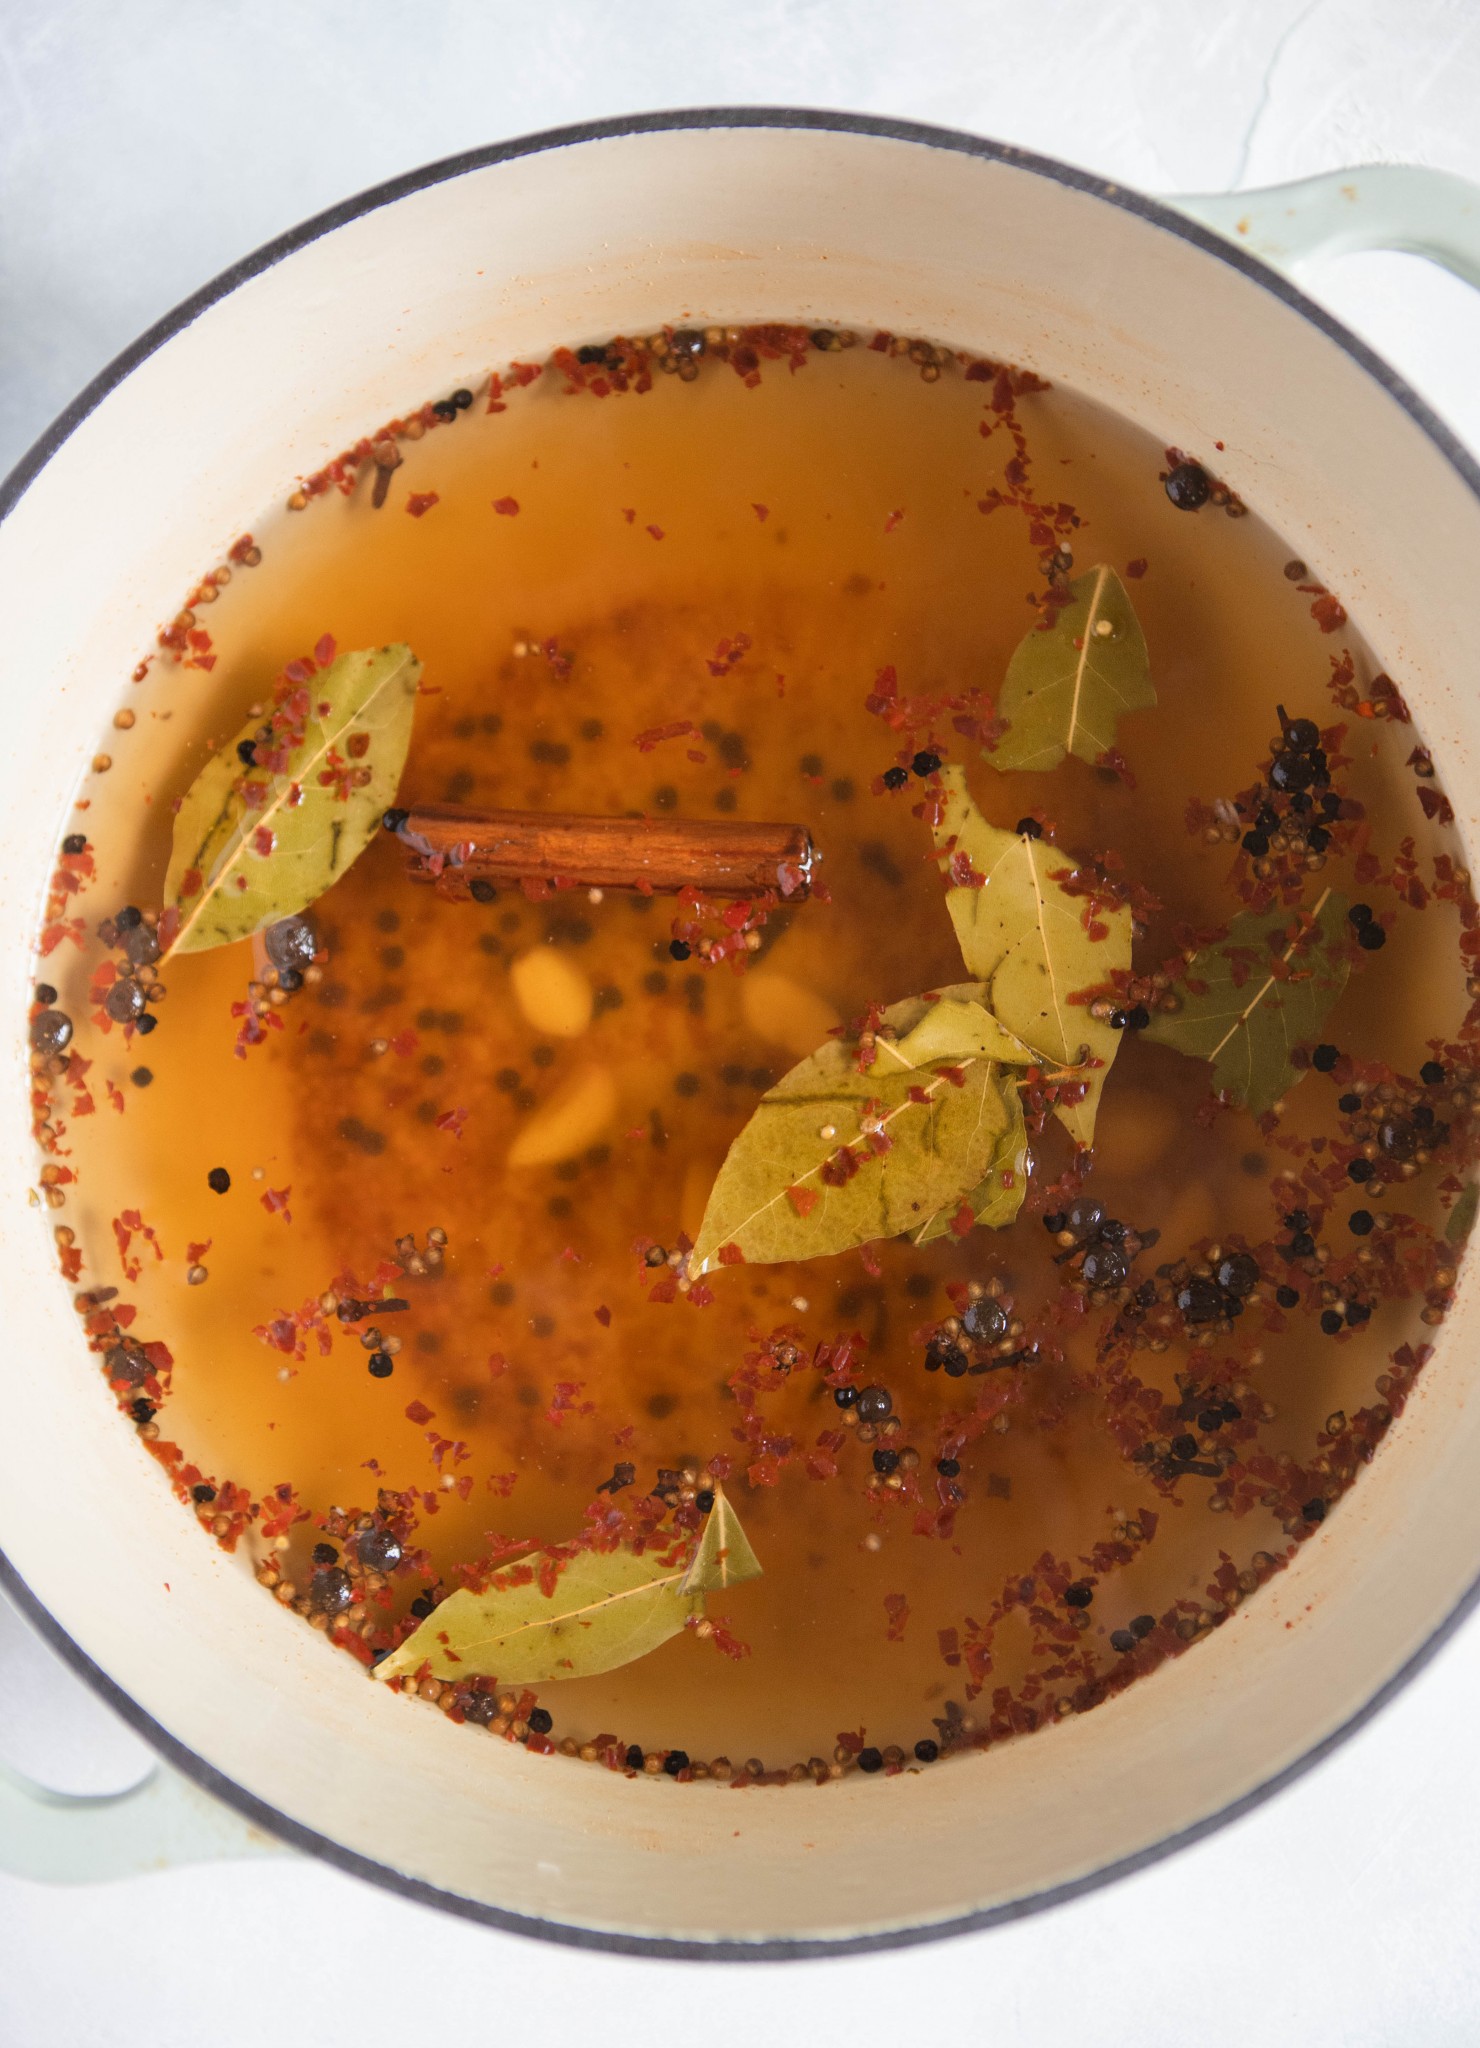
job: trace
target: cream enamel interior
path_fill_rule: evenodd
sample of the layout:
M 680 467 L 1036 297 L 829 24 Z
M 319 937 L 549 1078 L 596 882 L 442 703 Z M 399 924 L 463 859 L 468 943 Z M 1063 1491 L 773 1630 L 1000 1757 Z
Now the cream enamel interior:
M 241 284 L 143 362 L 76 428 L 0 528 L 0 597 L 9 645 L 0 821 L 0 964 L 9 1109 L 0 1125 L 0 1193 L 11 1276 L 0 1460 L 0 1546 L 59 1624 L 149 1715 L 225 1777 L 321 1837 L 471 1901 L 580 1928 L 707 1941 L 822 1938 L 943 1923 L 1083 1877 L 1202 1822 L 1278 1774 L 1342 1725 L 1422 1646 L 1480 1574 L 1475 1285 L 1467 1283 L 1410 1408 L 1352 1494 L 1286 1573 L 1208 1642 L 1123 1698 L 1050 1732 L 918 1777 L 743 1795 L 618 1778 L 527 1756 L 394 1700 L 265 1599 L 245 1571 L 203 1540 L 106 1398 L 53 1265 L 48 1212 L 30 1207 L 24 1030 L 30 957 L 49 860 L 80 774 L 157 623 L 253 517 L 360 432 L 433 392 L 564 341 L 649 329 L 667 319 L 794 319 L 890 326 L 1003 355 L 1120 409 L 1173 443 L 1218 455 L 1220 470 L 1341 595 L 1397 678 L 1437 756 L 1468 841 L 1476 828 L 1480 717 L 1465 599 L 1480 555 L 1480 503 L 1436 446 L 1368 372 L 1290 304 L 1174 232 L 1034 170 L 938 143 L 815 128 L 720 126 L 598 137 L 464 172 L 351 220 Z

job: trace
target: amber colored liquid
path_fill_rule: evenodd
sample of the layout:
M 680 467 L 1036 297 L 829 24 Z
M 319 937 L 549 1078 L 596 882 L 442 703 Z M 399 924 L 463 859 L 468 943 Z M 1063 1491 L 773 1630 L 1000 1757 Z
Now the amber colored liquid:
M 920 1333 L 951 1312 L 945 1282 L 997 1275 L 1027 1304 L 1047 1290 L 1051 1244 L 1037 1219 L 918 1252 L 901 1242 L 805 1265 L 721 1271 L 712 1306 L 650 1305 L 633 1241 L 695 1231 L 714 1170 L 759 1096 L 829 1022 L 961 976 L 940 885 L 910 803 L 869 794 L 897 744 L 862 702 L 886 662 L 911 692 L 995 686 L 1031 615 L 1040 552 L 1014 512 L 977 510 L 1011 450 L 978 434 L 984 388 L 855 347 L 747 387 L 721 367 L 626 398 L 567 397 L 551 374 L 492 419 L 475 412 L 406 451 L 383 510 L 335 495 L 260 526 L 262 566 L 238 573 L 208 617 L 219 664 L 211 677 L 159 669 L 130 699 L 141 714 L 87 815 L 105 878 L 87 907 L 158 901 L 173 796 L 291 658 L 329 631 L 343 648 L 408 640 L 438 693 L 423 700 L 400 800 L 800 820 L 814 832 L 832 897 L 781 917 L 752 973 L 797 984 L 816 1014 L 768 1040 L 747 1016 L 745 978 L 668 958 L 671 904 L 611 897 L 453 904 L 407 882 L 386 838 L 318 906 L 325 976 L 284 1008 L 285 1030 L 239 1061 L 229 1009 L 253 971 L 246 947 L 168 963 L 157 1034 L 83 1044 L 128 1100 L 72 1130 L 80 1187 L 68 1201 L 93 1285 L 119 1281 L 108 1219 L 137 1205 L 166 1249 L 130 1294 L 177 1359 L 165 1428 L 207 1472 L 263 1492 L 287 1479 L 313 1511 L 373 1507 L 378 1484 L 436 1494 L 415 1535 L 438 1574 L 483 1552 L 488 1535 L 567 1538 L 617 1458 L 653 1472 L 740 1451 L 727 1381 L 758 1334 L 791 1323 L 811 1342 L 856 1328 L 921 1460 L 927 1500 L 945 1420 L 991 1382 L 925 1374 Z M 912 1535 L 911 1512 L 872 1499 L 867 1451 L 849 1442 L 830 1482 L 788 1463 L 775 1487 L 729 1486 L 766 1573 L 714 1606 L 752 1653 L 735 1663 L 685 1638 L 608 1677 L 546 1688 L 557 1731 L 789 1763 L 864 1725 L 870 1741 L 911 1743 L 964 1687 L 936 1641 L 1047 1550 L 1072 1560 L 1143 1504 L 1162 1515 L 1156 1542 L 1097 1589 L 1087 1644 L 1181 1597 L 1200 1598 L 1218 1558 L 1285 1544 L 1271 1520 L 1208 1515 L 1206 1481 L 1187 1481 L 1171 1506 L 1121 1457 L 1073 1375 L 1089 1339 L 1069 1333 L 1066 1362 L 1026 1374 L 1007 1421 L 961 1453 L 964 1500 L 950 1542 Z M 1250 782 L 1275 728 L 1273 705 L 1329 722 L 1327 641 L 1281 570 L 1291 550 L 1256 519 L 1175 511 L 1157 481 L 1163 455 L 1146 436 L 1067 393 L 1022 401 L 1039 492 L 1078 507 L 1077 563 L 1148 561 L 1134 589 L 1161 703 L 1121 729 L 1135 790 L 1074 760 L 1047 778 L 970 768 L 975 796 L 998 823 L 1041 805 L 1072 849 L 1116 849 L 1168 907 L 1137 959 L 1161 959 L 1173 921 L 1226 922 L 1228 850 L 1187 836 L 1184 803 Z M 1195 1125 L 1207 1070 L 1170 1052 L 1128 1041 L 1105 1091 L 1092 1190 L 1109 1212 L 1162 1230 L 1159 1260 L 1228 1230 L 1268 1236 L 1277 1155 L 1242 1113 Z M 1415 1070 L 1425 1038 L 1461 1014 L 1452 912 L 1402 917 L 1379 966 L 1354 980 L 1330 1028 L 1342 1043 Z M 411 1283 L 393 1377 L 373 1379 L 353 1332 L 292 1369 L 253 1330 L 434 1225 L 449 1235 L 441 1276 Z M 1303 1455 L 1331 1409 L 1360 1406 L 1409 1320 L 1394 1309 L 1339 1347 L 1299 1322 L 1244 1374 L 1277 1411 L 1264 1440 Z M 510 1170 L 509 1147 L 541 1107 L 588 1070 L 611 1076 L 616 1107 L 567 1163 Z M 572 1039 L 540 1033 L 513 999 L 511 962 L 554 945 L 601 995 L 591 1026 Z M 1349 784 L 1375 816 L 1427 841 L 1399 749 L 1374 727 Z M 839 1419 L 828 1391 L 802 1369 L 766 1410 L 804 1448 Z M 428 1433 L 460 1442 L 469 1497 L 443 1487 Z M 638 751 L 637 733 L 679 718 L 719 732 Z M 996 1683 L 1021 1675 L 1029 1641 L 1012 1623 L 999 1637 Z M 1305 1082 L 1285 1127 L 1315 1129 L 1330 1085 Z M 885 1597 L 905 1593 L 912 1615 L 901 1642 L 887 1639 Z M 185 1245 L 208 1239 L 206 1284 L 185 1285 Z M 1175 1349 L 1140 1368 L 1165 1389 L 1188 1360 Z M 740 632 L 751 650 L 718 679 L 706 664 Z M 1038 1166 L 1056 1173 L 1068 1156 L 1050 1135 Z M 260 1203 L 290 1187 L 291 1225 Z M 413 519 L 407 495 L 434 490 L 440 502 Z M 373 1049 L 411 1029 L 413 1052 Z M 434 1119 L 466 1108 L 459 1137 Z M 550 1421 L 561 1382 L 574 1406 Z

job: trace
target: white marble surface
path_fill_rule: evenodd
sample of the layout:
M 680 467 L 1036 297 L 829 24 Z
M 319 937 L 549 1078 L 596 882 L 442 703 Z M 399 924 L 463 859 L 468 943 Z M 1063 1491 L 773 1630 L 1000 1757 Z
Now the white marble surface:
M 1370 159 L 1423 161 L 1480 177 L 1480 13 L 1470 0 L 1040 0 L 744 0 L 732 7 L 638 0 L 439 0 L 5 0 L 0 23 L 0 469 L 17 457 L 58 407 L 139 329 L 250 246 L 363 185 L 427 159 L 536 128 L 639 108 L 752 101 L 860 108 L 975 128 L 1163 192 L 1247 186 Z M 831 1964 L 695 1968 L 565 1953 L 454 1922 L 307 1863 L 223 1865 L 62 1892 L 0 1877 L 0 2043 L 5 2048 L 337 2047 L 355 2040 L 512 2037 L 524 2048 L 696 2038 L 709 2042 L 922 2041 L 1196 2048 L 1443 2048 L 1480 2039 L 1480 1627 L 1472 1623 L 1393 1707 L 1290 1792 L 1190 1852 L 1077 1904 L 971 1940 Z M 1480 299 L 1408 258 L 1366 256 L 1308 278 L 1309 286 L 1381 348 L 1480 449 Z M 139 1749 L 0 1608 L 0 1755 L 76 1791 L 123 1784 L 139 1771 Z

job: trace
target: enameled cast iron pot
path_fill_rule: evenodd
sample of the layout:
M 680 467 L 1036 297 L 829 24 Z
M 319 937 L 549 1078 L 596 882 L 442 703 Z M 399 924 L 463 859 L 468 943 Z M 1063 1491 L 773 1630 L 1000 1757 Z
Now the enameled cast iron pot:
M 0 607 L 8 648 L 0 809 L 0 1036 L 7 1062 L 0 1144 L 7 1328 L 0 1354 L 0 1532 L 6 1586 L 51 1640 L 168 1759 L 140 1794 L 42 1809 L 13 1777 L 0 1777 L 0 1860 L 37 1874 L 119 1870 L 164 1856 L 240 1848 L 244 1816 L 279 1839 L 450 1910 L 561 1939 L 686 1954 L 796 1954 L 978 1926 L 1123 1872 L 1235 1815 L 1325 1751 L 1406 1677 L 1473 1603 L 1480 1566 L 1480 1343 L 1471 1270 L 1411 1406 L 1351 1495 L 1284 1574 L 1192 1653 L 1098 1710 L 1034 1737 L 915 1776 L 750 1794 L 621 1778 L 526 1755 L 409 1708 L 287 1618 L 184 1515 L 98 1382 L 30 1186 L 24 1023 L 43 885 L 78 780 L 135 662 L 184 589 L 301 474 L 424 395 L 557 345 L 684 321 L 793 320 L 891 328 L 1006 357 L 1083 391 L 1216 465 L 1344 600 L 1402 686 L 1473 846 L 1480 817 L 1480 721 L 1470 600 L 1480 548 L 1477 468 L 1393 373 L 1248 249 L 1420 246 L 1480 282 L 1480 195 L 1437 173 L 1386 169 L 1175 211 L 1066 168 L 966 136 L 878 120 L 766 110 L 646 116 L 535 138 L 436 165 L 349 202 L 244 261 L 151 331 L 76 401 L 7 483 L 0 529 Z M 1186 216 L 1246 231 L 1243 249 Z

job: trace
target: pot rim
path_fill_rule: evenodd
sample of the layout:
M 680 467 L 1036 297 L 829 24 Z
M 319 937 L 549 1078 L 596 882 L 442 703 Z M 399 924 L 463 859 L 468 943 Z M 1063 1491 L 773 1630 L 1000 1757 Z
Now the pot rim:
M 456 153 L 374 185 L 306 219 L 235 262 L 154 323 L 100 371 L 56 417 L 0 483 L 0 522 L 9 516 L 50 461 L 103 400 L 151 355 L 231 292 L 336 229 L 414 193 L 494 165 L 577 144 L 643 134 L 728 128 L 812 130 L 907 142 L 1008 165 L 1101 200 L 1190 242 L 1299 314 L 1351 358 L 1405 413 L 1480 501 L 1480 463 L 1423 399 L 1384 359 L 1281 273 L 1164 202 L 1041 154 L 951 128 L 884 116 L 781 106 L 737 106 L 648 112 L 575 123 Z M 1080 1897 L 1159 1862 L 1250 1812 L 1302 1776 L 1364 1726 L 1429 1663 L 1480 1601 L 1479 1575 L 1416 1652 L 1335 1730 L 1253 1789 L 1197 1822 L 1080 1877 L 1018 1899 L 928 1924 L 834 1937 L 740 1941 L 646 1936 L 575 1926 L 475 1901 L 379 1863 L 302 1824 L 228 1778 L 146 1712 L 66 1631 L 0 1548 L 0 1586 L 58 1656 L 172 1767 L 204 1791 L 286 1845 L 414 1902 L 484 1925 L 580 1949 L 665 1959 L 778 1962 L 904 1948 L 1001 1925 Z

